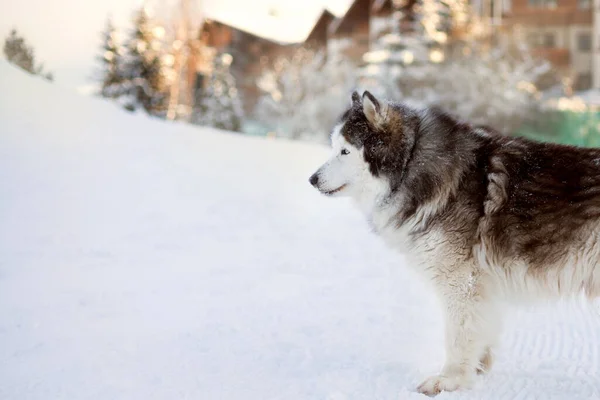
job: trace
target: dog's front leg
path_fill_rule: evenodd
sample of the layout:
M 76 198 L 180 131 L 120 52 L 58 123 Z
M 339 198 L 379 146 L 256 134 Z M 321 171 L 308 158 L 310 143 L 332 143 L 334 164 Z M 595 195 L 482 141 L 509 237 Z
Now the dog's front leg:
M 419 392 L 432 396 L 444 391 L 452 391 L 471 387 L 483 360 L 489 356 L 490 347 L 498 333 L 497 310 L 490 300 L 486 298 L 483 284 L 478 278 L 475 270 L 467 271 L 458 271 L 446 272 L 435 281 L 444 309 L 446 327 L 445 332 L 446 361 L 441 373 L 425 380 L 418 388 Z

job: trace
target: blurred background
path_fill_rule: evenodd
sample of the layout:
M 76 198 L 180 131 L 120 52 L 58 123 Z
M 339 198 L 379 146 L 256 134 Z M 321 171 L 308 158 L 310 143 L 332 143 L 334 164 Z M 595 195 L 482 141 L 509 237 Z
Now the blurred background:
M 326 142 L 332 124 L 347 103 L 348 94 L 354 89 L 367 89 L 391 99 L 420 106 L 437 105 L 472 122 L 489 125 L 505 133 L 580 145 L 600 145 L 600 6 L 596 0 L 313 0 L 302 1 L 170 0 L 84 2 L 32 0 L 15 4 L 13 10 L 0 16 L 0 31 L 5 35 L 4 54 L 9 61 L 30 72 L 120 104 L 125 110 L 148 113 L 158 118 L 212 126 L 249 135 L 280 137 Z

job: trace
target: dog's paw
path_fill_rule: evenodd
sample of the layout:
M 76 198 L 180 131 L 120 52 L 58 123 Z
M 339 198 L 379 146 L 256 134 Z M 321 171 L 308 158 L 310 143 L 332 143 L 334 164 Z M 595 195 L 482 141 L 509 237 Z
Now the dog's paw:
M 461 375 L 452 375 L 448 376 L 444 375 L 437 375 L 427 378 L 417 389 L 417 391 L 428 396 L 434 396 L 438 394 L 442 391 L 453 391 L 461 389 L 467 389 L 471 387 L 472 382 L 468 377 Z
M 493 354 L 490 348 L 487 348 L 484 354 L 481 359 L 479 364 L 477 368 L 477 374 L 480 375 L 487 373 L 491 368 L 493 364 L 494 360 Z

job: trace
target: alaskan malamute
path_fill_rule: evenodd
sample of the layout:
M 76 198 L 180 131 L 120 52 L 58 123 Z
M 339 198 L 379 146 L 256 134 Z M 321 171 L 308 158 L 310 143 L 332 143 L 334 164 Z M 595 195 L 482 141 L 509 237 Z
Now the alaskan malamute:
M 310 177 L 310 183 L 324 194 L 331 196 L 348 196 L 354 199 L 369 221 L 374 231 L 390 245 L 406 254 L 410 263 L 432 283 L 444 306 L 446 346 L 446 362 L 440 374 L 426 379 L 417 389 L 428 395 L 470 387 L 476 374 L 487 372 L 493 363 L 492 353 L 500 332 L 502 305 L 508 302 L 557 297 L 583 293 L 591 299 L 600 295 L 600 149 L 589 149 L 537 142 L 501 135 L 489 128 L 470 125 L 435 109 L 416 110 L 401 104 L 377 100 L 371 93 L 365 92 L 361 98 L 355 91 L 350 107 L 332 133 L 333 152 L 330 159 Z

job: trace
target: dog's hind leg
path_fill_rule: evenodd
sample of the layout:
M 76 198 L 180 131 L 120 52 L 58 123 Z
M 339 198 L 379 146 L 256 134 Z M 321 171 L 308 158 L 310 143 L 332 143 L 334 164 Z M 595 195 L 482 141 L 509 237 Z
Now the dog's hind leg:
M 498 310 L 491 301 L 485 295 L 483 286 L 478 278 L 476 270 L 467 271 L 463 268 L 457 269 L 447 269 L 442 279 L 435 279 L 444 308 L 446 328 L 446 359 L 445 364 L 440 374 L 426 379 L 418 388 L 419 392 L 432 396 L 444 391 L 452 391 L 471 387 L 478 372 L 484 363 L 491 364 L 491 346 L 498 334 Z

